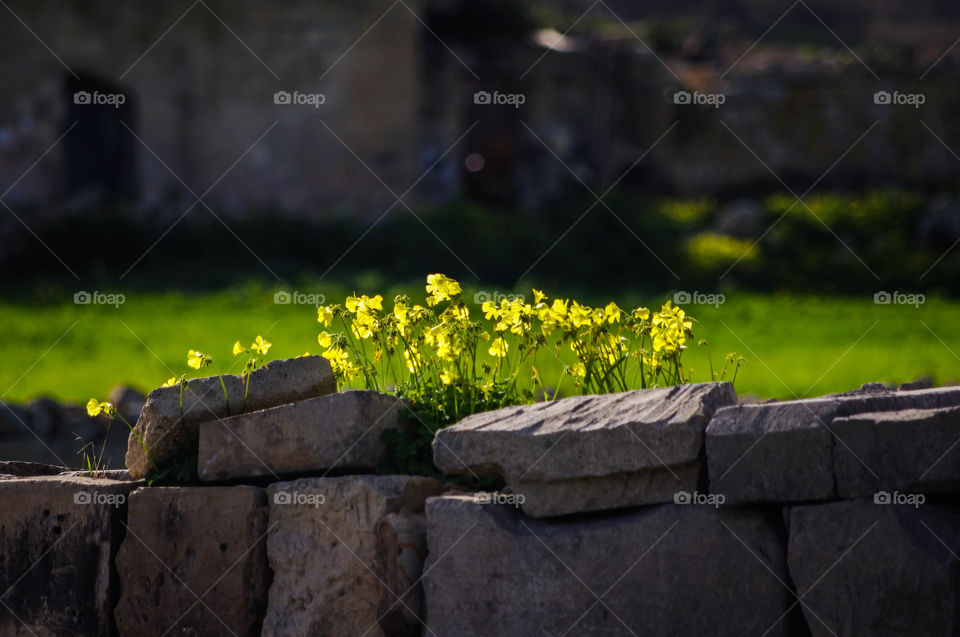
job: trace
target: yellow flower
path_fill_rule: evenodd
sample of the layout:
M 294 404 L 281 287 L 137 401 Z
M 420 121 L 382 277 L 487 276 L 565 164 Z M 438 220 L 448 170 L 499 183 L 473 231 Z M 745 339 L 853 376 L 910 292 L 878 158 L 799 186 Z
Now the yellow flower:
M 233 346 L 233 355 L 236 356 L 242 353 L 246 353 L 248 350 L 241 345 L 238 339 Z
M 190 349 L 188 353 L 187 363 L 189 367 L 199 370 L 203 366 L 209 365 L 212 361 L 211 357 L 196 350 Z
M 654 369 L 659 368 L 661 361 L 660 357 L 656 353 L 648 356 L 644 355 L 642 359 L 644 364 Z
M 445 369 L 440 372 L 439 376 L 443 385 L 450 385 L 459 377 L 455 369 Z
M 469 322 L 469 308 L 465 305 L 452 305 L 440 315 L 441 321 L 446 324 L 452 324 L 450 323 L 460 324 L 466 326 Z
M 421 357 L 416 347 L 412 345 L 408 348 L 404 349 L 404 355 L 407 365 L 408 371 L 414 374 L 421 363 Z
M 351 324 L 351 328 L 354 334 L 358 338 L 364 339 L 371 338 L 379 328 L 379 324 L 375 317 L 367 311 L 362 309 L 357 310 L 356 317 Z
M 335 376 L 339 378 L 349 380 L 353 378 L 360 369 L 351 364 L 349 353 L 338 345 L 334 345 L 322 353 L 322 357 L 326 358 L 330 362 L 332 370 Z
M 573 300 L 569 312 L 569 320 L 572 326 L 576 328 L 590 325 L 592 321 L 592 309 L 588 306 L 582 305 Z
M 481 385 L 480 384 L 480 389 L 483 394 L 485 398 L 489 398 L 490 394 L 493 390 L 495 386 L 492 380 L 488 380 Z
M 410 309 L 406 302 L 401 300 L 395 301 L 393 312 L 394 320 L 397 329 L 401 334 L 405 334 L 410 322 Z
M 582 362 L 578 362 L 570 368 L 570 372 L 572 376 L 580 378 L 585 378 L 586 374 L 586 367 Z
M 378 294 L 372 298 L 366 295 L 358 296 L 348 296 L 345 303 L 347 310 L 352 313 L 370 313 L 371 310 L 382 310 L 382 296 Z
M 318 341 L 321 346 L 325 348 L 329 348 L 333 343 L 336 335 L 324 331 L 320 333 L 318 337 Z
M 258 335 L 255 340 L 255 342 L 251 345 L 251 349 L 260 355 L 265 356 L 269 350 L 272 346 L 271 342 L 265 340 L 262 336 Z
M 320 306 L 318 309 L 318 322 L 323 323 L 325 327 L 329 327 L 331 325 L 334 318 L 334 308 L 333 304 L 328 306 Z
M 90 417 L 94 417 L 100 415 L 101 413 L 112 418 L 115 413 L 115 408 L 110 402 L 100 402 L 93 398 L 91 398 L 86 407 L 87 408 L 87 412 Z
M 441 302 L 449 300 L 458 295 L 462 292 L 460 284 L 456 281 L 447 277 L 442 274 L 431 274 L 427 276 L 426 292 L 428 293 L 427 304 L 431 306 L 435 306 Z
M 499 358 L 505 357 L 509 348 L 508 343 L 501 337 L 497 337 L 492 343 L 488 351 L 489 355 Z
M 171 387 L 177 384 L 179 380 L 175 377 L 171 377 L 161 386 L 164 387 Z
M 486 301 L 482 304 L 481 308 L 484 313 L 485 319 L 490 320 L 495 320 L 500 318 L 500 312 L 498 306 L 494 303 L 490 301 Z
M 609 323 L 620 322 L 621 316 L 621 310 L 612 300 L 603 310 L 605 320 Z
M 534 305 L 539 305 L 542 301 L 546 299 L 546 295 L 541 291 L 534 288 L 532 289 L 534 296 Z

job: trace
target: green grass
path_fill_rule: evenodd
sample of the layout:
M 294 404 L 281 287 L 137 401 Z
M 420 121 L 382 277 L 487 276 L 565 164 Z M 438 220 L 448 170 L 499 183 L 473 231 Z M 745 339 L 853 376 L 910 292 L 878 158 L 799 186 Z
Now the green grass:
M 282 358 L 320 351 L 315 338 L 320 329 L 312 306 L 273 304 L 274 288 L 259 284 L 249 284 L 214 293 L 126 292 L 126 302 L 119 307 L 73 304 L 71 294 L 60 302 L 0 301 L 0 327 L 3 343 L 0 370 L 0 400 L 17 403 L 43 395 L 83 404 L 91 396 L 104 398 L 114 385 L 127 384 L 146 392 L 158 386 L 169 377 L 189 371 L 185 363 L 188 348 L 195 348 L 214 356 L 213 373 L 238 371 L 230 350 L 235 339 L 247 343 L 261 333 L 274 343 L 270 358 Z M 686 309 L 698 319 L 695 339 L 708 338 L 716 365 L 728 351 L 738 351 L 747 358 L 736 384 L 739 393 L 784 399 L 852 389 L 872 380 L 899 383 L 929 374 L 938 385 L 960 380 L 960 322 L 960 301 L 930 299 L 918 309 L 911 306 L 875 305 L 872 298 L 817 298 L 730 293 L 722 306 L 690 306 Z M 684 360 L 695 381 L 710 380 L 704 349 L 692 345 Z M 328 302 L 340 302 L 348 289 L 338 285 L 298 286 L 300 292 L 325 294 Z M 403 288 L 416 299 L 423 299 L 422 287 L 388 288 L 361 286 L 357 292 L 382 292 L 387 300 Z M 664 298 L 635 298 L 625 295 L 615 300 L 623 307 L 661 303 Z M 541 372 L 547 382 L 558 377 L 559 365 L 541 363 Z M 595 304 L 607 299 L 584 299 Z

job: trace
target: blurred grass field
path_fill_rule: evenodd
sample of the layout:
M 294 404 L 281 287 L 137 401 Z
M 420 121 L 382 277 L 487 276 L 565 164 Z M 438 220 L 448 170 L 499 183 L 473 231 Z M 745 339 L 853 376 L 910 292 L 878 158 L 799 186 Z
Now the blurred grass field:
M 122 306 L 74 305 L 72 295 L 57 293 L 58 302 L 21 299 L 0 301 L 0 329 L 3 335 L 0 400 L 17 404 L 41 396 L 83 404 L 91 396 L 104 398 L 114 385 L 125 384 L 146 392 L 172 377 L 187 372 L 186 353 L 192 347 L 213 355 L 212 373 L 237 372 L 230 349 L 235 340 L 247 343 L 260 333 L 274 343 L 270 358 L 284 358 L 321 350 L 315 338 L 320 330 L 313 305 L 274 303 L 274 296 L 279 287 L 253 282 L 214 292 L 126 291 Z M 694 381 L 710 380 L 706 352 L 694 344 L 701 338 L 708 339 L 715 366 L 721 363 L 724 354 L 735 350 L 747 358 L 736 383 L 737 393 L 784 399 L 848 390 L 870 381 L 898 383 L 929 375 L 939 385 L 960 380 L 960 301 L 930 298 L 922 306 L 875 305 L 872 298 L 830 298 L 729 293 L 724 304 L 686 306 L 697 321 L 694 340 L 684 359 Z M 342 285 L 322 283 L 285 287 L 286 291 L 325 295 L 327 303 L 340 302 L 351 290 Z M 382 293 L 387 301 L 401 291 L 422 302 L 424 288 L 416 284 L 380 287 L 374 284 L 355 288 L 357 293 Z M 623 295 L 614 299 L 621 307 L 658 306 L 666 297 Z M 548 385 L 559 378 L 560 363 L 540 359 L 538 367 Z M 611 299 L 575 296 L 595 305 Z M 475 290 L 467 289 L 463 297 L 472 302 Z M 479 304 L 470 308 L 479 316 Z

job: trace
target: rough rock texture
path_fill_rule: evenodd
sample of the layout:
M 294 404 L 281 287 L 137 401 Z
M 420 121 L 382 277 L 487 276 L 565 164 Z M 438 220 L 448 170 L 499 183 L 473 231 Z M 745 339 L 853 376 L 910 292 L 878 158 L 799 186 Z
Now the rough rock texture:
M 127 492 L 135 487 L 135 483 L 79 477 L 40 476 L 0 481 L 0 599 L 0 635 L 114 635 L 111 609 L 117 583 L 111 579 L 111 560 L 123 535 L 122 521 Z
M 263 630 L 263 636 L 304 635 L 345 636 L 420 635 L 422 612 L 416 605 L 419 593 L 409 587 L 420 578 L 420 553 L 424 542 L 414 513 L 422 511 L 426 498 L 443 490 L 438 481 L 412 476 L 358 476 L 334 478 L 312 478 L 274 484 L 269 487 L 270 527 L 267 544 L 269 564 L 274 573 Z
M 892 504 L 875 504 L 871 498 L 788 508 L 789 534 L 788 564 L 812 635 L 860 636 L 865 635 L 960 635 L 960 551 L 960 507 L 923 504 L 918 507 Z
M 121 634 L 134 635 L 166 634 L 183 635 L 259 635 L 269 582 L 266 554 L 267 507 L 264 489 L 247 486 L 229 487 L 179 487 L 139 489 L 130 495 L 127 534 L 115 559 L 122 586 L 122 594 L 115 610 L 116 623 Z
M 865 414 L 835 419 L 831 426 L 836 436 L 844 441 L 844 445 L 835 445 L 833 449 L 833 463 L 839 494 L 842 498 L 871 497 L 880 490 L 933 493 L 944 492 L 960 492 L 960 408 L 942 408 L 927 410 L 910 410 Z
M 443 472 L 502 477 L 514 491 L 525 495 L 523 512 L 537 517 L 672 501 L 676 491 L 696 489 L 705 428 L 712 414 L 722 406 L 736 404 L 736 395 L 730 383 L 709 383 L 602 395 L 584 396 L 503 409 L 474 415 L 438 433 L 433 442 L 434 462 Z
M 899 410 L 951 407 L 960 405 L 960 387 L 951 387 L 906 391 L 890 391 L 879 385 L 870 385 L 853 392 L 805 400 L 763 404 L 740 405 L 719 409 L 705 431 L 710 492 L 724 494 L 728 503 L 822 500 L 837 498 L 838 489 L 834 466 L 834 448 L 851 449 L 857 438 L 849 440 L 833 426 L 835 419 L 852 415 Z M 891 448 L 891 452 L 902 450 Z
M 287 474 L 341 468 L 371 471 L 383 462 L 386 447 L 381 438 L 383 431 L 397 427 L 397 415 L 402 405 L 398 398 L 372 391 L 358 390 L 324 396 L 224 419 L 204 423 L 200 425 L 198 472 L 202 480 Z
M 0 462 L 0 474 L 22 477 L 49 475 L 55 475 L 69 471 L 69 468 L 61 466 L 32 462 L 6 460 Z
M 780 517 L 755 510 L 719 509 L 697 505 L 664 505 L 633 512 L 586 519 L 538 520 L 526 517 L 511 505 L 477 504 L 470 496 L 446 496 L 427 500 L 428 552 L 424 579 L 428 634 L 484 637 L 506 635 L 799 635 L 803 621 L 799 612 L 787 612 L 794 598 L 788 587 L 785 541 Z
M 229 403 L 224 395 L 220 377 L 211 377 L 191 380 L 183 395 L 183 411 L 181 419 L 179 386 L 159 388 L 149 394 L 134 429 L 129 435 L 126 459 L 126 466 L 134 478 L 142 478 L 150 468 L 152 462 L 159 465 L 177 457 L 189 456 L 196 451 L 199 423 L 247 411 L 253 411 L 334 392 L 336 384 L 328 361 L 316 355 L 296 358 L 269 362 L 269 367 L 260 368 L 251 374 L 249 392 L 244 406 L 244 389 L 239 376 L 226 375 L 222 377 L 229 397 Z M 149 451 L 149 459 L 141 444 L 141 439 Z

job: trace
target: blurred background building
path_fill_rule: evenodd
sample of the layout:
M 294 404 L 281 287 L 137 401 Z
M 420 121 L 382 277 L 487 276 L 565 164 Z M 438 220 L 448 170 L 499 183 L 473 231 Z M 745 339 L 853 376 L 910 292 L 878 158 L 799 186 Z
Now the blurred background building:
M 943 139 L 960 140 L 957 129 L 958 6 L 941 0 L 765 3 L 747 1 L 674 3 L 657 1 L 580 3 L 435 0 L 416 2 L 214 1 L 161 3 L 96 1 L 57 3 L 12 0 L 1 22 L 0 171 L 10 182 L 47 151 L 48 155 L 4 199 L 11 207 L 103 195 L 136 201 L 142 210 L 183 209 L 208 190 L 203 200 L 225 216 L 262 208 L 308 219 L 336 213 L 375 219 L 415 182 L 410 201 L 436 202 L 458 195 L 498 204 L 533 204 L 556 192 L 573 172 L 592 187 L 603 189 L 624 175 L 621 186 L 667 193 L 742 192 L 778 186 L 773 174 L 802 189 L 829 169 L 875 123 L 875 129 L 830 172 L 824 185 L 852 187 L 893 182 L 912 187 L 937 187 L 954 180 L 958 161 L 933 135 L 917 133 L 915 109 L 874 103 L 876 91 L 923 93 L 922 120 Z M 725 95 L 719 109 L 673 103 L 676 90 Z M 474 103 L 476 91 L 523 95 L 523 105 Z M 125 96 L 121 105 L 75 103 L 82 93 Z M 320 104 L 283 103 L 283 94 L 323 95 Z M 676 130 L 656 143 L 675 122 Z

